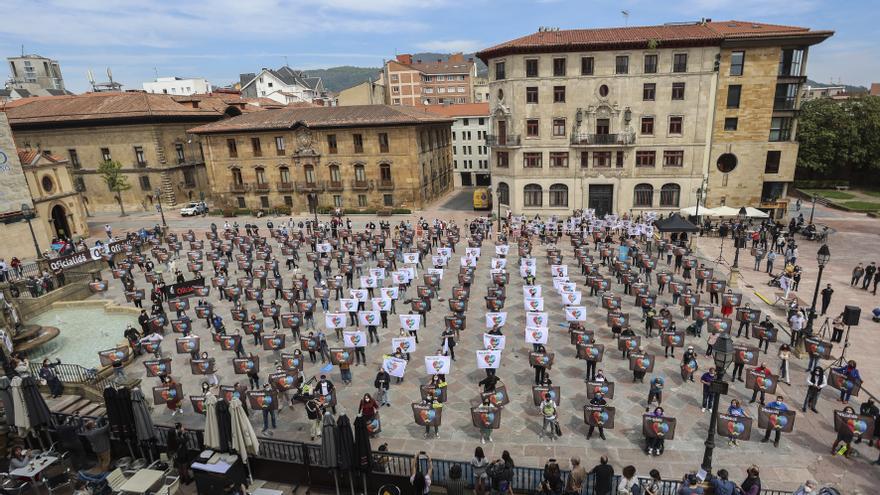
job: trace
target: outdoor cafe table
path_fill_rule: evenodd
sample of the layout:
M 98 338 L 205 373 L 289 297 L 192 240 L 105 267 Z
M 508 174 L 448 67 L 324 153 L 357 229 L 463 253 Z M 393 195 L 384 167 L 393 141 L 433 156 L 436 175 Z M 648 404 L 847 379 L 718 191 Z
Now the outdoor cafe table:
M 37 458 L 31 461 L 27 466 L 13 470 L 9 474 L 14 477 L 26 478 L 33 480 L 43 471 L 55 463 L 58 459 L 58 457 L 48 456 Z
M 141 469 L 125 482 L 120 488 L 120 492 L 144 494 L 152 488 L 152 487 L 162 479 L 165 473 L 162 471 L 150 469 Z

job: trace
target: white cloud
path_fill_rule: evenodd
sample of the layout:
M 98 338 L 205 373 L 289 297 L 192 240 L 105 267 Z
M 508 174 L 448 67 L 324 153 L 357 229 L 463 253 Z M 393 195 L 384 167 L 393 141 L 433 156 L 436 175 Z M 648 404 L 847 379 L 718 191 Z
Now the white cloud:
M 476 51 L 482 48 L 484 44 L 475 40 L 434 40 L 418 43 L 414 46 L 420 50 L 445 53 L 460 52 L 468 53 Z

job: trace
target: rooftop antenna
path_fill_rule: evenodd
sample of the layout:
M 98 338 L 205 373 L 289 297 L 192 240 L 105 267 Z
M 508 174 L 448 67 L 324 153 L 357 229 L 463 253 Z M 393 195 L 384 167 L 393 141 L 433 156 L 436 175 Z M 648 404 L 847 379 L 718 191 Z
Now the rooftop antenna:
M 158 80 L 159 76 L 158 77 L 158 72 L 157 67 L 152 68 L 154 69 L 154 73 L 157 80 Z
M 622 10 L 621 13 L 624 19 L 625 26 L 628 26 L 628 21 L 630 13 L 628 10 Z
M 113 78 L 111 69 L 108 66 L 107 71 L 107 75 L 109 79 L 111 89 L 113 86 Z
M 23 58 L 25 54 L 24 44 L 22 44 L 21 47 L 21 54 Z
M 94 76 L 91 69 L 87 69 L 87 77 L 90 84 L 92 88 L 92 91 L 95 91 L 95 81 Z

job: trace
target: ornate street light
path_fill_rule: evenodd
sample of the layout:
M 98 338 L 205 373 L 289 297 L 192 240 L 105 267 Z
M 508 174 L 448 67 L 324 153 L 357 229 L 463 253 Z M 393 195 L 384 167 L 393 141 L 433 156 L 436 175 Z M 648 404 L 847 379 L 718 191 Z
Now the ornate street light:
M 30 205 L 26 203 L 22 203 L 20 207 L 21 213 L 23 218 L 27 221 L 30 232 L 31 233 L 37 259 L 42 258 L 41 250 L 38 244 L 32 224 L 31 220 L 36 217 L 36 212 Z
M 819 249 L 817 253 L 818 273 L 811 306 L 805 331 L 806 335 L 812 335 L 813 331 L 813 325 L 815 317 L 817 298 L 821 282 L 822 274 L 826 265 L 830 262 L 831 256 L 830 251 L 827 244 L 823 244 Z
M 713 394 L 713 398 L 711 414 L 707 438 L 705 442 L 704 456 L 701 467 L 707 474 L 711 472 L 712 466 L 712 458 L 715 445 L 715 432 L 720 401 L 720 396 L 726 394 L 728 390 L 728 384 L 723 379 L 726 371 L 733 362 L 734 358 L 734 350 L 733 341 L 729 334 L 725 332 L 720 334 L 714 346 L 714 359 L 716 374 L 709 388 Z

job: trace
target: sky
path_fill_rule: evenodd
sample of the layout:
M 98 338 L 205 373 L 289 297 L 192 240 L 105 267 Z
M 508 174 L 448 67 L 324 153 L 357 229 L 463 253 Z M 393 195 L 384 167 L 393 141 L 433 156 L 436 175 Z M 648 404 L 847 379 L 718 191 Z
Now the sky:
M 59 60 L 67 88 L 78 93 L 88 89 L 87 70 L 91 69 L 99 80 L 106 80 L 106 68 L 128 89 L 141 89 L 141 83 L 159 76 L 204 77 L 219 87 L 237 81 L 239 74 L 287 64 L 294 68 L 309 69 L 348 65 L 377 67 L 397 53 L 473 51 L 534 32 L 543 25 L 562 29 L 646 25 L 698 20 L 705 17 L 715 20 L 747 20 L 834 30 L 835 36 L 810 50 L 807 76 L 821 83 L 838 82 L 867 86 L 873 81 L 880 82 L 880 41 L 876 34 L 880 19 L 880 4 L 875 0 L 785 0 L 772 2 L 764 0 L 259 0 L 174 1 L 170 0 L 4 0 L 4 20 L 0 24 L 0 54 L 4 57 L 30 52 Z M 626 20 L 621 10 L 630 12 Z M 8 76 L 8 66 L 0 75 Z

